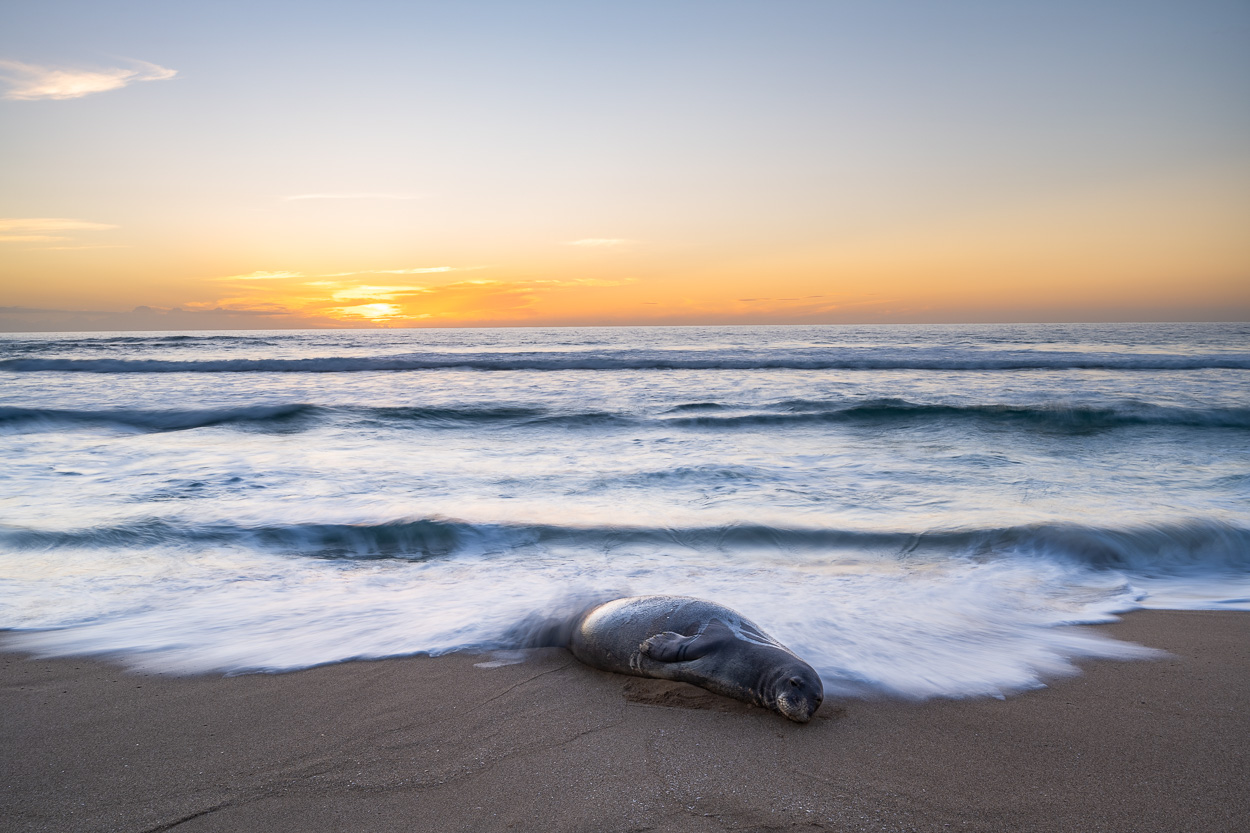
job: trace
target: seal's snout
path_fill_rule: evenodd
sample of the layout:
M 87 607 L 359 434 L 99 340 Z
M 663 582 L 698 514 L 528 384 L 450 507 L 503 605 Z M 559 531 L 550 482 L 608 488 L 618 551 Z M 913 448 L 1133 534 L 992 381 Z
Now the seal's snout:
M 807 723 L 823 702 L 823 686 L 817 674 L 803 669 L 782 679 L 778 688 L 776 699 L 777 709 L 782 715 L 796 722 Z
M 787 718 L 795 722 L 804 723 L 808 722 L 815 711 L 815 705 L 809 702 L 796 701 L 789 698 L 780 698 L 778 704 L 780 713 Z

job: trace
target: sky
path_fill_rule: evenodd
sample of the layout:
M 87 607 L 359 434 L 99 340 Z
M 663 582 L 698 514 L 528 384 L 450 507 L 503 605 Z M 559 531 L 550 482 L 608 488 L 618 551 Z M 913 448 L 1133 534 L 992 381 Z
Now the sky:
M 999 0 L 508 2 L 103 2 L 6 0 L 0 7 L 0 331 L 51 330 L 1050 321 L 1250 320 L 1250 4 L 1242 0 L 1098 0 L 1003 3 Z

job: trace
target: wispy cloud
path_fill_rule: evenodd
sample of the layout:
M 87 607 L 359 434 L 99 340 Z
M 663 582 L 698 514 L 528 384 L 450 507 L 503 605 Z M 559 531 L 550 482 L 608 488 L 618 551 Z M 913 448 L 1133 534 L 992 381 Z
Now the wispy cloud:
M 345 277 L 357 275 L 378 274 L 385 274 L 400 275 L 415 274 L 438 273 L 454 271 L 465 271 L 479 269 L 483 267 L 461 267 L 439 266 L 437 267 L 423 267 L 403 269 L 383 270 L 364 270 L 348 272 L 332 273 L 321 275 L 319 277 L 331 278 L 336 277 Z
M 434 286 L 386 287 L 360 287 L 341 290 L 331 296 L 332 302 L 353 301 L 373 301 L 349 306 L 312 305 L 312 309 L 323 315 L 349 320 L 362 318 L 378 323 L 404 320 L 457 319 L 491 316 L 514 321 L 536 302 L 541 294 L 550 291 L 550 287 L 536 286 L 534 282 L 517 281 L 470 280 Z
M 220 281 L 254 281 L 307 279 L 323 279 L 370 275 L 404 275 L 469 271 L 485 267 L 462 267 L 438 266 L 436 267 L 421 267 L 402 269 L 374 270 L 360 270 L 344 272 L 308 275 L 302 272 L 281 270 L 277 271 L 257 271 L 250 273 L 218 277 L 213 280 Z M 339 286 L 342 282 L 327 280 L 307 280 L 306 286 Z
M 108 245 L 86 245 L 64 246 L 43 246 L 37 247 L 37 251 L 69 251 L 86 250 L 105 249 L 132 248 L 128 245 L 118 244 L 112 244 Z
M 387 301 L 392 301 L 400 297 L 426 293 L 430 291 L 428 287 L 418 286 L 380 286 L 360 285 L 332 292 L 331 298 L 337 301 L 365 299 Z
M 14 306 L 0 306 L 0 315 L 50 314 L 76 314 L 80 311 Z
M 573 241 L 566 241 L 565 245 L 592 248 L 604 248 L 621 246 L 633 242 L 627 239 L 613 238 L 586 238 Z
M 419 318 L 430 317 L 427 315 L 419 315 L 415 316 L 408 314 L 398 305 L 387 303 L 373 303 L 360 305 L 336 308 L 330 311 L 337 317 L 364 319 L 377 323 L 412 318 Z
M 819 295 L 810 295 L 798 297 L 760 298 L 742 298 L 736 299 L 740 302 L 794 302 L 825 298 L 829 296 L 821 294 Z
M 188 301 L 172 308 L 138 307 L 128 312 L 52 310 L 27 307 L 0 307 L 0 331 L 27 330 L 193 329 L 276 327 L 379 327 L 440 325 L 503 325 L 530 322 L 545 311 L 557 318 L 578 307 L 582 292 L 632 282 L 577 278 L 505 279 L 461 279 L 445 284 L 441 275 L 427 284 L 383 280 L 367 284 L 350 279 L 325 279 L 293 271 L 260 271 L 221 280 L 222 297 Z M 385 271 L 415 273 L 418 269 Z M 436 267 L 419 267 L 432 272 Z M 453 271 L 456 266 L 436 271 Z
M 0 218 L 0 244 L 9 243 L 47 243 L 68 241 L 74 239 L 58 232 L 106 230 L 117 228 L 115 225 L 65 218 Z M 59 249 L 80 248 L 68 246 L 48 247 L 40 246 L 35 249 Z
M 438 267 L 424 267 L 407 269 L 387 270 L 371 270 L 366 274 L 413 274 L 436 273 L 452 271 L 467 271 L 481 268 L 483 267 L 458 267 L 440 266 Z
M 290 279 L 297 279 L 305 277 L 304 273 L 288 271 L 257 271 L 251 273 L 221 277 L 215 280 L 228 281 L 256 281 Z
M 175 77 L 177 71 L 142 61 L 130 61 L 130 66 L 95 70 L 41 66 L 10 60 L 0 60 L 0 79 L 8 88 L 3 98 L 10 100 L 71 99 L 124 87 L 138 81 L 166 80 Z
M 82 230 L 106 230 L 118 228 L 114 225 L 64 218 L 0 218 L 0 232 L 18 231 L 25 232 L 40 232 Z
M 315 200 L 350 200 L 354 199 L 377 200 L 412 200 L 421 198 L 421 195 L 411 194 L 400 194 L 368 192 L 364 193 L 316 193 L 287 196 L 282 199 L 286 201 Z

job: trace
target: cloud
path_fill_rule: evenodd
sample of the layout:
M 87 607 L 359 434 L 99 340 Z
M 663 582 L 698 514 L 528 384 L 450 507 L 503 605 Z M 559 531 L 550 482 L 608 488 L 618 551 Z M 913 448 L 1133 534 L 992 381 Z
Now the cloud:
M 627 239 L 611 238 L 587 238 L 573 241 L 566 241 L 565 245 L 592 248 L 601 248 L 614 247 L 628 244 L 633 241 Z
M 64 218 L 0 218 L 0 232 L 16 231 L 39 232 L 81 230 L 106 230 L 118 228 L 114 225 Z
M 633 282 L 632 278 L 615 281 L 587 278 L 470 279 L 463 275 L 449 284 L 441 274 L 427 284 L 382 278 L 365 284 L 364 279 L 324 279 L 322 275 L 288 271 L 261 271 L 217 279 L 216 287 L 224 290 L 218 295 L 168 308 L 141 306 L 127 312 L 51 310 L 32 308 L 0 308 L 0 331 L 53 330 L 270 328 L 275 327 L 379 327 L 445 325 L 502 325 L 530 323 L 545 310 L 558 317 L 579 306 L 581 292 Z M 378 274 L 447 273 L 463 267 L 420 267 L 400 270 L 374 270 Z
M 345 272 L 310 275 L 296 271 L 256 271 L 251 273 L 219 277 L 214 279 L 218 281 L 257 281 L 314 278 L 322 279 L 348 277 L 362 275 L 404 275 L 448 272 L 453 271 L 478 269 L 484 267 L 461 267 L 439 266 L 385 270 L 361 270 Z M 307 280 L 306 286 L 341 286 L 342 282 L 327 280 Z
M 327 302 L 312 298 L 303 311 L 346 320 L 367 319 L 376 323 L 399 324 L 406 320 L 412 321 L 456 323 L 474 322 L 513 323 L 529 320 L 547 299 L 558 298 L 564 291 L 585 287 L 620 286 L 633 280 L 609 281 L 582 279 L 476 280 L 421 286 L 350 286 L 339 283 Z M 345 301 L 357 301 L 354 306 L 331 306 Z
M 400 306 L 388 303 L 373 303 L 368 304 L 336 308 L 326 311 L 338 317 L 365 319 L 377 323 L 402 319 L 428 317 L 423 315 L 414 316 L 405 313 Z
M 388 301 L 393 300 L 398 296 L 408 296 L 430 292 L 427 287 L 417 286 L 380 286 L 360 285 L 334 292 L 331 296 L 336 301 L 360 299 L 368 299 Z
M 142 306 L 126 311 L 47 310 L 31 307 L 0 308 L 0 331 L 171 329 L 237 329 L 283 327 L 377 327 L 445 325 L 503 325 L 529 322 L 551 303 L 559 309 L 578 302 L 564 293 L 631 283 L 632 279 L 613 281 L 589 278 L 546 278 L 511 280 L 469 279 L 465 275 L 449 283 L 441 283 L 460 269 L 483 267 L 446 267 L 356 271 L 350 276 L 385 275 L 372 281 L 364 277 L 333 277 L 290 270 L 263 270 L 215 279 L 213 286 L 221 292 L 169 308 Z M 415 275 L 433 273 L 430 283 L 418 283 L 422 278 L 396 279 L 389 275 Z
M 405 194 L 397 194 L 368 192 L 366 193 L 319 193 L 296 195 L 283 197 L 284 201 L 318 200 L 361 199 L 386 200 L 412 200 L 421 198 L 421 195 Z
M 404 269 L 382 270 L 364 270 L 326 274 L 317 276 L 327 278 L 374 274 L 390 274 L 399 275 L 414 274 L 437 273 L 453 271 L 463 271 L 479 269 L 484 267 L 460 267 L 441 266 L 437 267 L 425 267 Z
M 435 273 L 453 271 L 463 271 L 477 269 L 483 267 L 455 267 L 441 266 L 439 267 L 427 267 L 406 269 L 388 270 L 372 270 L 363 274 L 412 274 Z
M 41 246 L 32 250 L 43 251 L 69 251 L 103 249 L 130 248 L 129 245 L 114 244 L 110 245 L 94 245 L 72 246 Z
M 305 277 L 304 273 L 287 271 L 257 271 L 252 273 L 222 277 L 215 280 L 224 281 L 254 281 L 265 280 L 296 279 Z
M 0 60 L 0 78 L 9 88 L 2 98 L 10 100 L 70 99 L 124 87 L 136 81 L 166 80 L 175 76 L 177 71 L 142 61 L 131 61 L 131 68 L 119 67 L 95 71 L 81 69 L 48 67 L 7 60 Z
M 0 315 L 50 314 L 83 314 L 79 311 L 15 306 L 0 306 Z
M 794 302 L 831 297 L 823 294 L 817 295 L 809 295 L 798 297 L 775 297 L 753 298 L 738 298 L 737 301 L 742 302 Z
M 106 230 L 118 228 L 114 225 L 67 218 L 0 218 L 0 244 L 11 243 L 48 243 L 69 241 L 73 239 L 56 232 L 88 230 Z M 73 248 L 87 248 L 76 246 L 36 246 L 33 250 L 65 250 Z
M 566 286 L 614 287 L 632 284 L 636 282 L 636 278 L 629 277 L 615 280 L 605 279 L 585 278 L 551 281 L 548 282 L 557 283 Z

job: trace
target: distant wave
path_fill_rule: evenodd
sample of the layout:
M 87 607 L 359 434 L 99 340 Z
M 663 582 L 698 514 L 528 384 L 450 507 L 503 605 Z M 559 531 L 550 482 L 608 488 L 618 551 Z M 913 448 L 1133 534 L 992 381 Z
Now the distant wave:
M 499 405 L 480 407 L 428 407 L 406 406 L 343 409 L 344 412 L 358 414 L 371 421 L 449 426 L 471 426 L 485 423 L 508 422 L 521 422 L 548 417 L 549 411 L 539 408 Z
M 249 334 L 216 333 L 206 334 L 182 333 L 138 333 L 130 335 L 87 337 L 50 341 L 40 340 L 36 343 L 47 345 L 63 345 L 75 347 L 104 345 L 108 346 L 146 344 L 156 345 L 167 344 L 175 345 L 207 343 L 239 343 L 253 345 L 273 345 L 274 341 L 265 337 Z
M 278 347 L 278 342 L 271 338 L 252 335 L 214 334 L 209 335 L 148 333 L 144 334 L 86 337 L 67 339 L 53 338 L 19 339 L 5 340 L 0 347 L 7 354 L 21 356 L 45 356 L 79 352 L 97 353 L 127 349 L 159 350 L 163 348 L 193 348 L 202 349 L 206 346 L 227 349 L 270 347 Z
M 843 402 L 796 401 L 779 403 L 774 413 L 718 414 L 671 418 L 665 421 L 671 424 L 716 428 L 813 423 L 844 423 L 861 424 L 958 420 L 977 420 L 1069 431 L 1094 430 L 1134 425 L 1169 425 L 1250 429 L 1250 408 L 1192 408 L 1159 406 L 1146 403 L 1129 402 L 1114 406 L 1057 405 L 1021 406 L 998 404 L 949 405 L 941 404 L 920 404 L 898 399 L 880 399 L 850 404 Z
M 463 407 L 327 407 L 298 403 L 198 409 L 111 409 L 89 410 L 0 406 L 0 431 L 35 431 L 70 430 L 86 427 L 102 427 L 133 431 L 155 432 L 176 431 L 215 426 L 236 426 L 249 428 L 295 430 L 309 427 L 335 415 L 362 422 L 403 427 L 470 428 L 486 424 L 590 426 L 629 421 L 629 417 L 608 413 L 557 414 L 541 408 L 507 406 Z
M 697 402 L 680 404 L 672 407 L 667 411 L 671 413 L 699 412 L 718 411 L 728 407 L 720 403 L 712 402 Z
M 975 421 L 1027 429 L 1078 433 L 1122 427 L 1159 425 L 1197 428 L 1250 429 L 1250 408 L 1188 408 L 1129 401 L 1105 406 L 1072 405 L 926 404 L 897 399 L 854 401 L 791 400 L 749 408 L 711 402 L 678 405 L 654 416 L 596 411 L 564 413 L 540 407 L 500 404 L 453 407 L 389 406 L 375 407 L 335 407 L 298 403 L 186 409 L 61 409 L 0 406 L 0 431 L 49 431 L 96 427 L 152 432 L 173 431 L 216 426 L 234 426 L 256 430 L 301 430 L 335 418 L 400 428 L 413 427 L 456 429 L 493 425 L 538 428 L 546 427 L 581 428 L 627 425 L 724 430 L 828 424 L 862 426 Z
M 152 432 L 184 430 L 211 426 L 247 424 L 255 426 L 278 427 L 291 424 L 318 411 L 315 406 L 300 404 L 285 405 L 256 405 L 231 408 L 171 410 L 117 409 L 81 410 L 0 406 L 0 429 L 23 430 L 42 430 L 98 426 Z
M 359 560 L 379 558 L 414 560 L 470 554 L 500 553 L 535 545 L 583 547 L 597 554 L 617 547 L 644 545 L 721 550 L 783 548 L 791 557 L 800 552 L 828 559 L 849 551 L 868 556 L 909 560 L 936 557 L 956 557 L 988 560 L 1001 557 L 1054 558 L 1100 570 L 1119 570 L 1143 576 L 1167 576 L 1250 570 L 1250 530 L 1213 520 L 1124 528 L 1063 524 L 1040 524 L 984 529 L 879 532 L 741 524 L 707 527 L 669 528 L 664 527 L 564 526 L 544 524 L 473 523 L 428 517 L 375 524 L 299 524 L 249 526 L 226 523 L 186 525 L 155 519 L 108 527 L 58 531 L 0 527 L 0 545 L 10 549 L 83 548 L 144 548 L 174 545 L 231 544 L 280 551 L 294 556 Z
M 735 353 L 590 353 L 568 354 L 534 353 L 435 353 L 416 355 L 275 359 L 159 360 L 129 359 L 12 358 L 0 361 L 0 370 L 11 372 L 163 373 L 231 373 L 254 372 L 297 373 L 331 373 L 463 369 L 491 371 L 650 370 L 924 370 L 947 371 L 1086 370 L 1157 371 L 1220 369 L 1250 369 L 1250 354 L 1202 355 L 1040 353 L 979 355 L 906 352 L 893 356 L 876 351 L 829 352 L 758 356 Z

